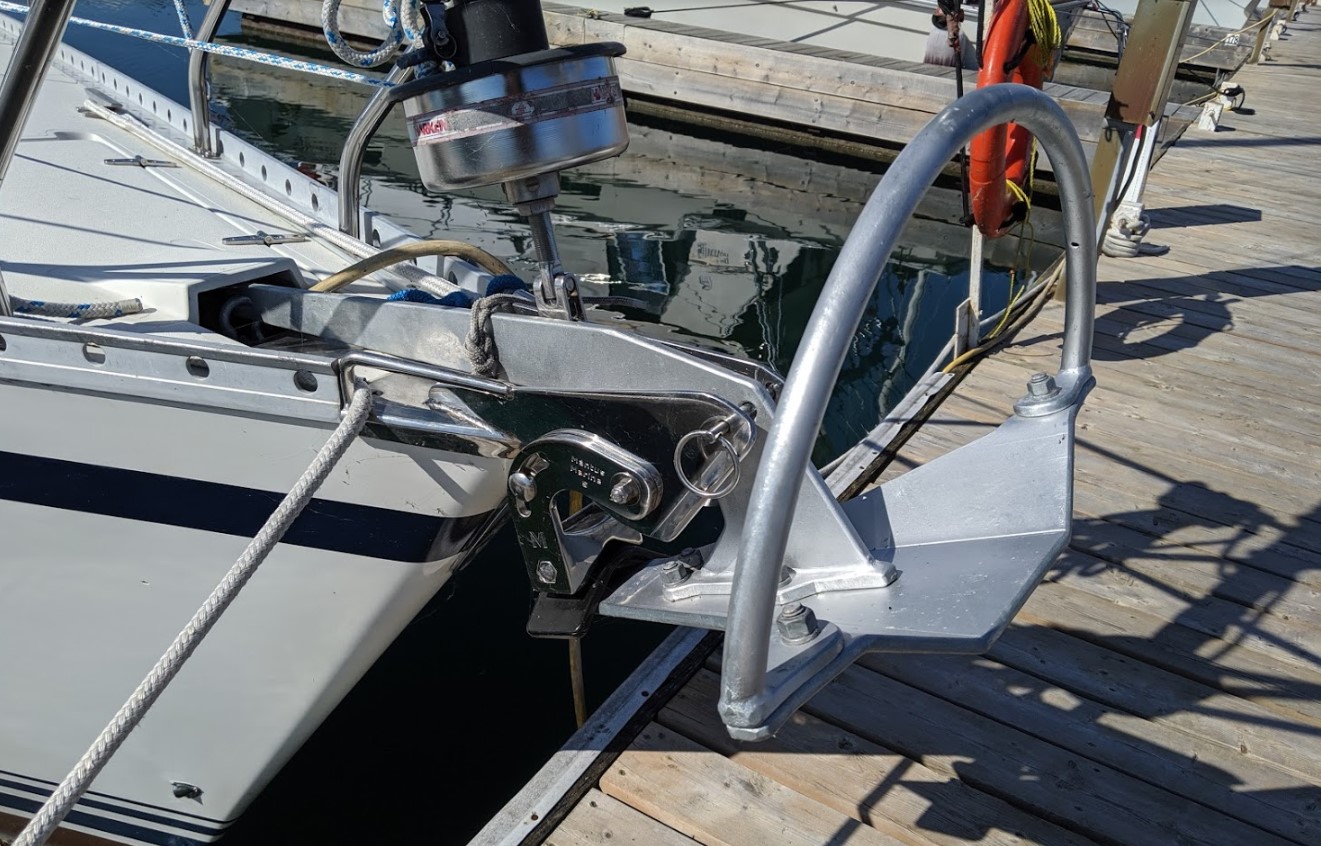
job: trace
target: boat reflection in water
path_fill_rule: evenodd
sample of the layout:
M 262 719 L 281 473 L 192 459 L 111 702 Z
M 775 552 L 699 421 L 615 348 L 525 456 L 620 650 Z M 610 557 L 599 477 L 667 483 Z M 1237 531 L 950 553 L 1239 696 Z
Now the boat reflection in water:
M 674 125 L 648 125 L 630 124 L 630 148 L 622 156 L 565 172 L 554 217 L 564 265 L 580 275 L 585 294 L 618 298 L 610 307 L 630 321 L 649 323 L 689 339 L 699 338 L 767 362 L 787 372 L 816 299 L 854 222 L 884 169 L 814 160 L 792 153 L 740 147 L 718 138 L 698 137 Z M 954 188 L 935 188 L 928 194 L 870 301 L 834 397 L 815 459 L 823 461 L 858 442 L 915 383 L 952 335 L 957 307 L 967 298 L 969 231 L 961 225 L 961 198 Z M 405 164 L 398 170 L 371 169 L 370 205 L 420 232 L 472 241 L 506 259 L 529 279 L 536 265 L 524 222 L 509 210 L 498 190 L 480 189 L 454 197 L 426 197 Z M 986 314 L 1002 308 L 1008 298 L 1009 272 L 1019 253 L 1017 238 L 989 241 L 983 298 Z M 1023 245 L 1021 263 L 1038 270 L 1058 255 L 1058 212 L 1034 209 L 1034 242 Z

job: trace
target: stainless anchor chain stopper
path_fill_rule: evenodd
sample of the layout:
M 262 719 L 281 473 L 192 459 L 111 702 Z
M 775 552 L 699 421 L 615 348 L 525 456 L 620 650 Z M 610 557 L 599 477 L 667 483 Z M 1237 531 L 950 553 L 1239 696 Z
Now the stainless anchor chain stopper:
M 710 427 L 691 431 L 682 437 L 677 444 L 674 453 L 674 466 L 680 482 L 691 492 L 704 499 L 718 499 L 728 495 L 737 487 L 741 477 L 740 456 L 737 449 L 727 436 L 732 424 L 732 418 L 725 418 Z M 715 489 L 706 489 L 689 479 L 682 462 L 682 456 L 686 447 L 697 438 L 724 451 L 730 458 L 732 471 L 721 486 Z M 704 446 L 701 451 L 706 455 Z

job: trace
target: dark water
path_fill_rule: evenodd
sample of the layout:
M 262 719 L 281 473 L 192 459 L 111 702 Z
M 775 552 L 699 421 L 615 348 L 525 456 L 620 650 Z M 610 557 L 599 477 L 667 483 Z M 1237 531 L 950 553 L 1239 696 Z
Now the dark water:
M 233 844 L 343 843 L 423 838 L 432 843 L 464 843 L 570 734 L 573 723 L 564 643 L 531 640 L 523 633 L 529 594 L 518 549 L 505 532 L 404 633 L 262 795 L 226 840 Z M 742 146 L 657 122 L 637 121 L 625 156 L 566 173 L 556 218 L 564 261 L 594 292 L 623 294 L 642 303 L 624 315 L 761 358 L 786 373 L 816 298 L 880 170 L 846 162 L 802 158 L 796 151 Z M 816 458 L 822 461 L 857 441 L 912 386 L 952 333 L 954 308 L 966 297 L 967 236 L 957 225 L 958 195 L 946 189 L 929 197 L 868 305 L 834 396 Z M 225 59 L 213 61 L 213 95 L 222 123 L 290 160 L 332 175 L 348 125 L 366 100 L 367 90 Z M 499 190 L 484 189 L 449 198 L 424 195 L 397 116 L 369 151 L 364 202 L 418 231 L 475 241 L 529 274 L 533 265 L 525 226 L 503 203 Z M 71 27 L 70 43 L 186 103 L 186 56 L 180 50 Z M 598 704 L 667 632 L 657 627 L 606 620 L 595 628 L 584 646 L 589 705 Z M 82 0 L 78 15 L 174 34 L 178 26 L 169 0 Z M 1007 299 L 1008 273 L 995 266 L 986 275 L 985 301 L 994 310 Z M 235 17 L 222 30 L 222 39 L 292 50 L 242 33 Z M 1003 266 L 1013 260 L 1014 246 L 1005 242 L 991 256 Z M 1052 251 L 1044 246 L 1031 255 L 1038 266 Z M 206 7 L 189 2 L 195 24 Z

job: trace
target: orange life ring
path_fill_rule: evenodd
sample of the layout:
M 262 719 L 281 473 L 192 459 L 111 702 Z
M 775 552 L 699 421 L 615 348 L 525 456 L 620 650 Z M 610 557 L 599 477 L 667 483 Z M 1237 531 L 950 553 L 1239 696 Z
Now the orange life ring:
M 1017 197 L 1008 186 L 1008 181 L 1025 190 L 1030 174 L 1033 144 L 1031 133 L 1025 128 L 1011 122 L 991 128 L 975 137 L 970 144 L 969 188 L 974 222 L 988 239 L 1004 235 L 1015 221 Z M 1003 0 L 996 3 L 986 32 L 982 54 L 982 67 L 978 76 L 978 88 L 1006 82 L 1026 84 L 1038 89 L 1042 87 L 1046 69 L 1034 40 L 1024 49 L 1030 38 L 1027 0 Z

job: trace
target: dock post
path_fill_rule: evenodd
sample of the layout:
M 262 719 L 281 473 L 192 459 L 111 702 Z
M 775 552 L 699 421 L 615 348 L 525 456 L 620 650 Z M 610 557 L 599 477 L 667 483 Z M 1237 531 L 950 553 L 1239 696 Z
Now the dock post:
M 1269 34 L 1274 26 L 1274 20 L 1277 10 L 1269 7 L 1263 15 L 1266 19 L 1257 28 L 1252 50 L 1246 62 L 1248 64 L 1257 64 L 1264 60 Z
M 1140 124 L 1153 133 L 1158 120 L 1163 116 L 1180 55 L 1192 21 L 1196 0 L 1140 0 L 1133 21 L 1127 46 L 1119 62 L 1113 87 L 1106 111 L 1106 126 L 1095 152 L 1091 169 L 1097 224 L 1096 240 L 1099 246 L 1110 224 L 1110 218 L 1120 199 L 1123 175 L 1141 163 L 1134 160 L 1141 152 L 1141 146 L 1135 143 L 1136 130 Z
M 981 342 L 981 307 L 984 261 L 984 237 L 979 228 L 973 225 L 970 229 L 970 254 L 969 265 L 968 298 L 960 307 L 966 311 L 966 328 L 962 338 L 956 341 L 955 357 L 966 350 L 977 347 Z

